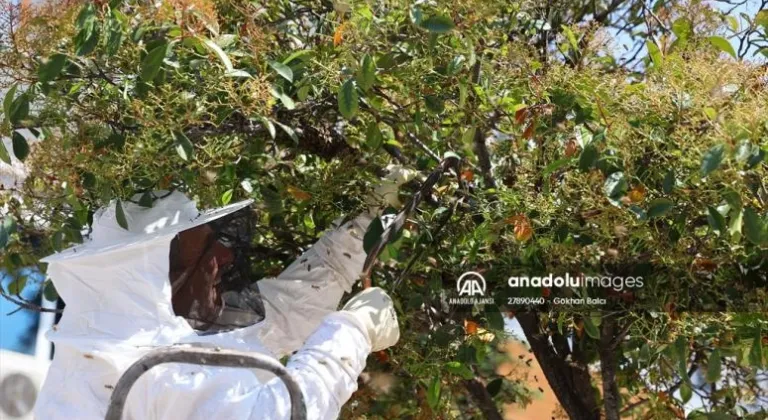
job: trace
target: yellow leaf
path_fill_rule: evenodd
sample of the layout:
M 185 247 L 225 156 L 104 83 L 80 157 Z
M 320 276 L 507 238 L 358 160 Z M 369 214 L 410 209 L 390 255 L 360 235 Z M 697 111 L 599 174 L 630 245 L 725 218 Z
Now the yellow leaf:
M 464 324 L 465 330 L 467 335 L 472 335 L 477 334 L 478 330 L 478 325 L 476 322 L 469 320 L 465 320 L 465 326 Z
M 506 223 L 513 224 L 514 226 L 514 234 L 516 239 L 521 242 L 524 242 L 528 240 L 532 237 L 533 231 L 530 222 L 526 215 L 520 214 L 505 219 Z
M 342 44 L 343 40 L 343 34 L 344 28 L 346 23 L 341 23 L 336 29 L 334 33 L 333 39 L 333 43 L 335 47 L 337 47 Z
M 646 194 L 646 190 L 644 186 L 642 185 L 638 185 L 631 190 L 629 191 L 628 196 L 631 202 L 633 203 L 637 203 L 642 202 Z
M 308 193 L 296 187 L 292 186 L 288 186 L 286 189 L 289 194 L 295 199 L 299 201 L 305 201 L 310 199 L 311 195 Z

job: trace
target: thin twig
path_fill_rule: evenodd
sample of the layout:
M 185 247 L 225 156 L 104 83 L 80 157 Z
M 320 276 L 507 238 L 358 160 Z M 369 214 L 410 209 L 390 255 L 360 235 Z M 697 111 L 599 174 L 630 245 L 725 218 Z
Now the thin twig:
M 9 301 L 21 307 L 22 308 L 32 310 L 38 312 L 61 313 L 64 311 L 61 309 L 56 309 L 46 308 L 36 304 L 20 298 L 15 298 L 11 296 L 5 292 L 1 286 L 0 288 L 0 295 Z M 17 311 L 13 311 L 7 315 L 9 315 Z

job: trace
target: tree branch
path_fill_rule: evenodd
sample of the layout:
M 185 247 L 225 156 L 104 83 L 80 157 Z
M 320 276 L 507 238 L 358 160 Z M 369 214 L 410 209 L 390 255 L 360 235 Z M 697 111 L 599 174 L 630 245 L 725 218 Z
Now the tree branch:
M 484 385 L 476 379 L 472 379 L 470 380 L 463 380 L 462 382 L 476 404 L 483 414 L 483 418 L 491 420 L 503 420 L 496 404 Z

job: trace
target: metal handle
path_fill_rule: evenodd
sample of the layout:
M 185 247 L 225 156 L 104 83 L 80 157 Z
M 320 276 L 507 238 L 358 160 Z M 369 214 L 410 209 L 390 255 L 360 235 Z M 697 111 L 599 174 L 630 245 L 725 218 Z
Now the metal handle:
M 460 160 L 456 157 L 451 156 L 444 159 L 422 184 L 420 189 L 413 195 L 411 199 L 397 215 L 389 226 L 384 230 L 367 255 L 361 276 L 364 290 L 372 286 L 370 277 L 373 266 L 385 246 L 396 238 L 397 234 L 403 227 L 406 220 L 410 215 L 418 206 L 425 196 L 430 193 L 435 184 L 441 179 L 444 173 L 451 168 L 455 168 L 458 175 L 458 167 Z
M 203 347 L 168 347 L 153 351 L 138 360 L 125 371 L 116 385 L 111 398 L 105 420 L 121 420 L 128 393 L 140 376 L 155 366 L 166 363 L 181 363 L 223 367 L 255 368 L 265 370 L 274 374 L 284 382 L 289 394 L 291 405 L 291 420 L 305 420 L 307 417 L 304 397 L 298 384 L 288 371 L 279 361 L 262 354 Z

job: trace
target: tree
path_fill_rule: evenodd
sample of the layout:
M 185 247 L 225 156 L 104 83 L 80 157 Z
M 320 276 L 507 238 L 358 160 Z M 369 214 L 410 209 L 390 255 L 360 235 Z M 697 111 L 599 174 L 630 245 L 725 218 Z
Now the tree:
M 461 2 L 289 1 L 174 0 L 159 3 L 118 1 L 52 2 L 24 10 L 5 1 L 1 69 L 9 89 L 4 99 L 2 134 L 13 138 L 13 152 L 31 171 L 24 186 L 0 198 L 9 209 L 0 236 L 8 272 L 36 264 L 39 257 L 81 239 L 96 207 L 156 189 L 181 189 L 209 207 L 243 197 L 256 198 L 259 228 L 253 238 L 253 278 L 276 273 L 339 216 L 363 209 L 362 199 L 382 166 L 394 160 L 428 173 L 447 152 L 463 157 L 457 183 L 447 176 L 424 207 L 412 215 L 400 237 L 383 250 L 373 280 L 394 294 L 404 334 L 397 348 L 371 357 L 370 370 L 397 380 L 388 394 L 374 395 L 367 385 L 347 407 L 347 415 L 447 417 L 476 414 L 499 419 L 502 402 L 524 403 L 531 396 L 525 386 L 505 380 L 494 368 L 506 355 L 498 351 L 505 316 L 517 318 L 564 411 L 575 420 L 640 414 L 657 418 L 678 418 L 694 393 L 704 402 L 697 417 L 744 416 L 749 401 L 765 410 L 766 286 L 768 282 L 768 192 L 765 187 L 768 146 L 766 68 L 758 58 L 766 53 L 768 21 L 763 1 L 757 10 L 716 8 L 694 1 L 534 2 L 472 1 Z M 549 274 L 645 280 L 643 287 L 508 287 L 508 278 Z M 482 272 L 496 305 L 446 306 L 443 299 L 463 272 Z M 554 297 L 606 298 L 607 305 L 554 305 Z M 625 54 L 611 49 L 612 36 L 628 48 Z M 522 297 L 540 305 L 513 304 Z M 589 372 L 599 366 L 599 379 Z

